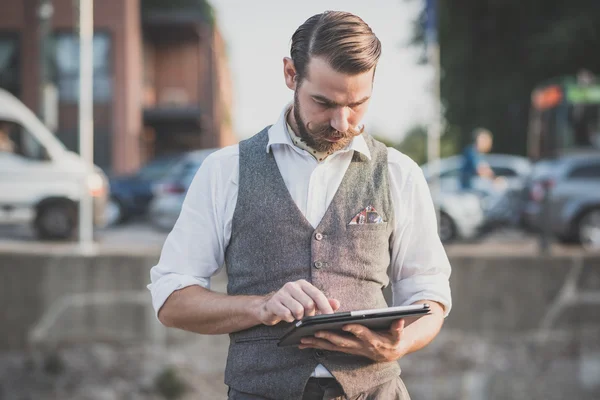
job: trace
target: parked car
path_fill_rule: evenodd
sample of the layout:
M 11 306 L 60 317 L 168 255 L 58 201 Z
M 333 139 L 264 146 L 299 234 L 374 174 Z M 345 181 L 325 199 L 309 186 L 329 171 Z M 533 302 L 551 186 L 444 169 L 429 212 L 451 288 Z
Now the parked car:
M 482 156 L 483 161 L 487 162 L 497 177 L 502 177 L 505 186 L 499 191 L 489 179 L 474 177 L 474 190 L 470 192 L 463 192 L 460 187 L 460 172 L 462 161 L 462 156 L 453 156 L 439 160 L 437 165 L 429 163 L 422 166 L 423 172 L 431 187 L 436 182 L 440 192 L 434 195 L 434 200 L 440 208 L 440 238 L 445 242 L 455 239 L 474 239 L 486 225 L 514 223 L 518 222 L 516 216 L 520 215 L 523 203 L 521 194 L 531 170 L 531 164 L 526 158 L 518 156 L 501 154 L 488 154 Z
M 206 157 L 218 149 L 204 149 L 186 153 L 182 158 L 161 181 L 154 185 L 153 191 L 155 196 L 150 205 L 149 217 L 153 226 L 162 231 L 168 231 L 172 229 L 179 216 L 188 189 L 193 179 Z
M 77 154 L 67 150 L 57 137 L 21 102 L 7 91 L 0 89 L 0 224 L 20 225 L 32 224 L 38 239 L 68 239 L 73 238 L 78 226 L 78 205 L 84 189 L 93 197 L 94 226 L 104 226 L 105 209 L 109 188 L 107 177 L 98 166 L 90 166 Z
M 165 177 L 176 164 L 181 161 L 183 155 L 178 153 L 155 158 L 142 167 L 135 173 L 131 175 L 111 177 L 110 182 L 111 194 L 107 210 L 107 216 L 108 224 L 113 224 L 123 222 L 133 217 L 146 215 L 148 207 L 153 197 L 152 189 L 155 184 Z
M 485 220 L 485 216 L 480 197 L 472 193 L 450 192 L 433 194 L 432 195 L 433 200 L 439 210 L 439 235 L 442 242 L 447 243 L 457 240 L 470 240 L 476 238 Z
M 600 152 L 591 152 L 576 154 L 564 155 L 553 161 L 543 161 L 536 165 L 529 186 L 529 198 L 524 211 L 524 217 L 530 227 L 538 230 L 543 229 L 546 222 L 550 231 L 559 241 L 580 243 L 586 246 L 600 248 Z M 548 195 L 548 210 L 544 213 L 544 197 Z

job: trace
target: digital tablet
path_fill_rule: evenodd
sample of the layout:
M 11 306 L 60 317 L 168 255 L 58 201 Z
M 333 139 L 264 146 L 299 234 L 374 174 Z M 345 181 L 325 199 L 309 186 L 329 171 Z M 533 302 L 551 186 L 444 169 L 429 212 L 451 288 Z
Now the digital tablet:
M 400 319 L 405 319 L 405 326 L 413 322 L 417 319 L 430 313 L 430 308 L 428 304 L 420 304 L 416 305 L 391 307 L 379 309 L 363 310 L 319 315 L 306 317 L 296 323 L 280 337 L 278 344 L 280 347 L 300 344 L 300 340 L 305 337 L 313 336 L 318 331 L 334 331 L 339 334 L 353 335 L 342 330 L 342 327 L 348 324 L 360 324 L 372 330 L 386 330 L 390 328 L 393 321 Z

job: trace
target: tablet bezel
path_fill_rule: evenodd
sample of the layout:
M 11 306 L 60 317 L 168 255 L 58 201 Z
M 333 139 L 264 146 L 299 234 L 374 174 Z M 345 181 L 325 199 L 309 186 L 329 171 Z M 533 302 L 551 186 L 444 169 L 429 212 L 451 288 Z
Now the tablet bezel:
M 279 347 L 298 345 L 302 338 L 314 336 L 317 331 L 333 331 L 339 334 L 346 335 L 352 335 L 342 330 L 342 327 L 349 324 L 359 324 L 376 331 L 389 329 L 393 321 L 400 319 L 405 319 L 406 326 L 423 316 L 430 314 L 430 308 L 428 304 L 420 304 L 412 306 L 403 306 L 369 310 L 362 310 L 306 317 L 298 321 L 281 336 L 278 343 Z

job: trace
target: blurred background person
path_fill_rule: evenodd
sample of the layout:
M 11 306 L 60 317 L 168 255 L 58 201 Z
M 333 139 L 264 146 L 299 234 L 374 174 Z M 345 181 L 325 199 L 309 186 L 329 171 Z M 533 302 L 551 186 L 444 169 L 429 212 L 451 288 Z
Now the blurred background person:
M 6 152 L 13 153 L 15 150 L 15 146 L 13 142 L 10 138 L 9 133 L 10 133 L 8 124 L 4 121 L 0 121 L 0 152 Z
M 487 163 L 481 159 L 481 154 L 488 153 L 491 151 L 493 143 L 493 135 L 489 130 L 482 128 L 478 128 L 473 131 L 473 143 L 469 144 L 464 150 L 462 154 L 463 158 L 460 173 L 460 182 L 462 190 L 474 190 L 473 181 L 475 177 L 480 176 L 491 180 L 495 178 L 494 173 Z

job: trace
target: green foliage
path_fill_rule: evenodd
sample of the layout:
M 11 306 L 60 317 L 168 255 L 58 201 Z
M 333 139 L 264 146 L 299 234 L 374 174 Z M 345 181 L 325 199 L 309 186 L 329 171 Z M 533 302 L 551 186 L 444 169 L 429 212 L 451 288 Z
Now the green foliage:
M 422 126 L 415 126 L 409 130 L 403 140 L 397 147 L 397 149 L 408 156 L 418 164 L 421 165 L 427 161 L 427 129 Z
M 418 164 L 421 165 L 427 162 L 427 128 L 421 125 L 417 125 L 409 130 L 405 137 L 400 144 L 396 146 L 398 150 L 407 155 Z M 453 127 L 449 127 L 441 138 L 440 143 L 440 157 L 443 158 L 456 154 L 459 149 L 458 145 L 459 139 L 459 130 Z
M 175 368 L 171 367 L 165 369 L 155 377 L 155 387 L 158 393 L 160 393 L 166 400 L 176 400 L 182 397 L 187 391 L 187 386 L 183 380 L 179 376 Z
M 460 145 L 468 143 L 470 130 L 478 126 L 486 127 L 494 133 L 494 152 L 525 154 L 531 91 L 540 83 L 556 77 L 574 75 L 583 68 L 600 74 L 600 10 L 600 0 L 573 0 L 569 1 L 553 0 L 438 0 L 439 38 L 441 51 L 442 83 L 441 91 L 445 110 L 445 119 L 460 130 Z M 423 33 L 422 24 L 424 17 L 423 12 L 415 25 L 413 43 L 423 45 Z

